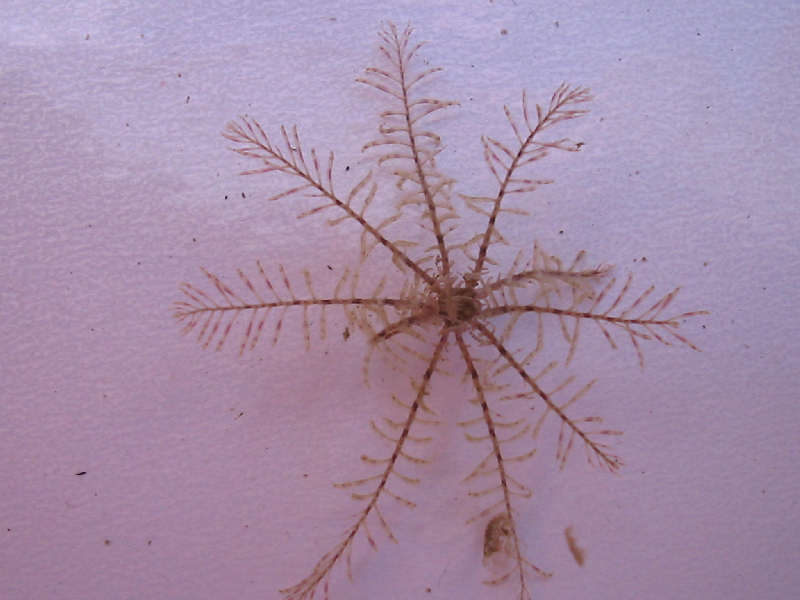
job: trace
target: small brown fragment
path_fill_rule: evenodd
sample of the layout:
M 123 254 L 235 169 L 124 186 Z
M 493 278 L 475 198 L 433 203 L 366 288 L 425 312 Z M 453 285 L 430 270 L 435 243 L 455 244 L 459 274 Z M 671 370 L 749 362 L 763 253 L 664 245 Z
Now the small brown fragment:
M 570 526 L 565 529 L 564 533 L 567 545 L 574 559 L 579 566 L 583 566 L 585 561 L 586 556 L 585 549 L 578 546 L 572 530 L 572 526 Z
M 511 520 L 507 514 L 503 513 L 492 518 L 488 523 L 485 529 L 484 538 L 484 548 L 483 550 L 484 558 L 488 558 L 498 552 L 507 550 L 507 543 L 513 532 Z

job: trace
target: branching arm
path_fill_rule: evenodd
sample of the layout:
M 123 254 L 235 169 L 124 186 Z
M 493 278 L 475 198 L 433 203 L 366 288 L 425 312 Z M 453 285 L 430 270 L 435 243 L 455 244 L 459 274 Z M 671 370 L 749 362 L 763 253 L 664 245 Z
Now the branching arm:
M 445 331 L 441 336 L 419 384 L 416 397 L 408 408 L 408 413 L 399 435 L 395 440 L 393 451 L 387 459 L 362 458 L 367 462 L 378 465 L 385 465 L 377 476 L 337 485 L 340 487 L 348 487 L 376 481 L 376 487 L 370 492 L 365 494 L 353 493 L 353 497 L 358 500 L 367 500 L 366 506 L 360 511 L 358 519 L 346 532 L 344 539 L 318 561 L 310 575 L 294 586 L 281 590 L 287 600 L 308 600 L 313 597 L 318 586 L 329 577 L 331 570 L 350 549 L 355 538 L 359 531 L 365 531 L 370 545 L 375 547 L 374 540 L 366 528 L 366 520 L 373 512 L 377 515 L 379 523 L 391 540 L 395 539 L 378 508 L 379 499 L 385 494 L 413 508 L 413 503 L 395 494 L 386 488 L 391 476 L 396 475 L 408 482 L 410 478 L 397 475 L 395 470 L 397 462 L 401 458 L 415 462 L 424 462 L 408 454 L 404 450 L 412 426 L 421 412 L 427 410 L 424 398 L 428 391 L 431 379 L 447 342 L 448 335 Z
M 482 319 L 506 314 L 515 315 L 530 313 L 553 316 L 559 319 L 564 337 L 570 347 L 567 363 L 571 360 L 577 348 L 581 322 L 592 322 L 599 328 L 612 348 L 617 348 L 610 328 L 623 331 L 637 352 L 640 367 L 644 367 L 644 355 L 639 341 L 654 340 L 664 345 L 672 345 L 672 339 L 699 352 L 699 348 L 683 335 L 676 333 L 682 319 L 707 314 L 707 311 L 693 311 L 667 317 L 660 316 L 670 306 L 681 288 L 675 288 L 650 305 L 645 301 L 655 289 L 652 285 L 632 301 L 625 300 L 633 281 L 630 275 L 616 296 L 604 310 L 599 308 L 616 284 L 616 279 L 611 278 L 599 292 L 581 290 L 577 286 L 573 289 L 572 302 L 565 308 L 551 306 L 547 294 L 543 295 L 541 300 L 534 303 L 522 304 L 511 303 L 488 307 L 479 315 Z M 595 276 L 589 271 L 587 278 Z M 571 319 L 572 327 L 567 326 Z M 508 277 L 504 282 L 510 282 Z
M 484 159 L 499 184 L 498 192 L 494 198 L 472 198 L 476 201 L 486 200 L 488 207 L 488 222 L 481 240 L 476 260 L 472 272 L 474 276 L 479 276 L 483 270 L 488 248 L 497 235 L 496 221 L 501 211 L 504 199 L 509 194 L 530 192 L 541 184 L 550 183 L 550 180 L 536 180 L 517 177 L 516 173 L 519 168 L 542 158 L 552 149 L 575 151 L 580 147 L 565 139 L 549 142 L 540 142 L 536 138 L 539 133 L 561 121 L 578 117 L 586 113 L 586 110 L 569 108 L 573 105 L 588 102 L 591 98 L 588 88 L 571 87 L 563 83 L 554 93 L 547 108 L 536 105 L 536 120 L 534 124 L 529 113 L 525 92 L 522 101 L 525 129 L 519 126 L 513 118 L 508 107 L 503 107 L 513 130 L 518 144 L 516 152 L 495 139 L 483 137 Z
M 318 309 L 320 313 L 319 325 L 321 339 L 326 337 L 326 308 L 331 307 L 341 307 L 350 322 L 355 323 L 350 309 L 361 309 L 382 312 L 388 307 L 400 312 L 413 305 L 409 298 L 380 297 L 376 294 L 361 297 L 355 294 L 356 278 L 349 278 L 350 272 L 346 268 L 331 296 L 319 298 L 314 291 L 309 272 L 303 271 L 306 290 L 305 297 L 297 297 L 282 264 L 278 267 L 282 287 L 273 283 L 261 263 L 256 261 L 260 278 L 255 280 L 256 284 L 239 268 L 237 273 L 246 292 L 239 293 L 225 283 L 217 275 L 202 269 L 213 291 L 207 292 L 201 288 L 188 283 L 181 284 L 179 288 L 185 298 L 173 304 L 173 315 L 183 326 L 183 334 L 198 331 L 198 339 L 204 348 L 215 342 L 216 351 L 221 349 L 240 316 L 249 315 L 239 350 L 240 355 L 247 349 L 253 349 L 259 341 L 268 315 L 275 309 L 279 309 L 280 315 L 274 326 L 273 344 L 277 343 L 286 311 L 290 309 L 301 309 L 303 314 L 302 324 L 306 347 L 310 346 L 311 337 L 308 313 L 310 309 Z M 340 296 L 341 289 L 348 279 L 352 282 L 351 295 L 344 297 Z
M 568 454 L 572 447 L 575 435 L 584 443 L 591 456 L 596 457 L 601 465 L 615 472 L 621 465 L 621 460 L 609 452 L 607 445 L 594 439 L 595 436 L 619 435 L 619 432 L 612 430 L 603 430 L 590 432 L 582 429 L 578 420 L 574 420 L 566 414 L 565 409 L 579 397 L 575 397 L 563 405 L 558 405 L 550 395 L 546 393 L 487 326 L 479 322 L 475 322 L 475 328 L 480 335 L 487 340 L 518 374 L 531 389 L 535 395 L 545 403 L 547 411 L 555 414 L 569 433 L 567 438 L 561 435 L 558 454 L 560 465 L 564 465 Z M 589 422 L 598 422 L 593 417 Z
M 493 416 L 486 399 L 484 388 L 471 355 L 461 333 L 457 331 L 455 335 L 458 346 L 473 384 L 482 413 L 482 418 L 488 433 L 487 438 L 492 444 L 491 456 L 496 464 L 496 469 L 492 469 L 488 472 L 496 472 L 500 482 L 499 489 L 503 499 L 497 504 L 503 509 L 501 515 L 492 519 L 491 523 L 495 523 L 505 541 L 509 542 L 511 556 L 515 565 L 513 569 L 496 580 L 486 582 L 491 584 L 503 582 L 515 572 L 518 578 L 521 598 L 529 597 L 526 580 L 526 568 L 530 568 L 539 573 L 544 574 L 522 555 L 512 507 L 512 486 L 522 490 L 522 495 L 529 496 L 530 492 L 507 472 L 506 463 Z M 484 460 L 473 473 L 473 475 L 486 469 L 488 460 Z M 496 491 L 496 487 L 471 495 L 480 496 Z M 484 551 L 486 556 L 487 550 L 485 546 Z
M 291 135 L 282 127 L 283 148 L 272 142 L 256 119 L 242 117 L 239 122 L 230 122 L 222 135 L 239 146 L 233 150 L 243 156 L 260 160 L 264 166 L 258 169 L 243 171 L 245 175 L 277 172 L 298 178 L 299 184 L 273 196 L 268 200 L 278 200 L 300 193 L 321 199 L 321 204 L 297 216 L 303 218 L 335 207 L 344 212 L 343 216 L 329 220 L 330 224 L 335 225 L 347 219 L 353 219 L 362 227 L 364 232 L 391 253 L 395 264 L 404 266 L 429 283 L 433 283 L 433 277 L 422 269 L 402 251 L 398 244 L 390 241 L 381 231 L 396 221 L 396 217 L 391 217 L 376 225 L 371 224 L 364 215 L 375 196 L 377 188 L 369 173 L 355 185 L 345 201 L 334 192 L 332 176 L 334 159 L 333 151 L 329 155 L 327 169 L 321 166 L 315 150 L 311 150 L 309 159 L 304 155 L 297 129 L 292 127 Z M 356 202 L 360 202 L 360 208 L 356 209 Z
M 389 149 L 380 157 L 379 162 L 396 161 L 410 165 L 395 169 L 399 188 L 408 182 L 415 193 L 404 200 L 404 204 L 419 204 L 436 240 L 436 246 L 443 276 L 448 276 L 451 267 L 445 237 L 447 231 L 444 226 L 445 221 L 456 216 L 446 194 L 452 182 L 436 169 L 435 158 L 442 148 L 439 136 L 430 130 L 423 129 L 421 121 L 433 113 L 457 103 L 416 96 L 412 89 L 428 76 L 442 69 L 434 67 L 419 73 L 414 72 L 412 65 L 418 50 L 423 44 L 411 44 L 412 29 L 407 28 L 401 33 L 393 23 L 380 34 L 384 44 L 380 48 L 389 65 L 388 70 L 377 68 L 367 68 L 365 76 L 356 80 L 391 96 L 397 108 L 381 114 L 384 120 L 379 129 L 381 136 L 363 148 L 385 147 Z

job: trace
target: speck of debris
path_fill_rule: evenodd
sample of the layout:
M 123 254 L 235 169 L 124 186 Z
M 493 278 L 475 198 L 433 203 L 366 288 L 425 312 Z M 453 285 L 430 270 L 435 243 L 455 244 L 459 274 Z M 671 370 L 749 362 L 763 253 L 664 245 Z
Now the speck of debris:
M 554 21 L 554 25 L 557 29 L 558 28 L 560 27 L 560 22 L 558 21 Z
M 500 30 L 500 34 L 504 36 L 508 34 L 508 33 L 507 29 L 504 28 Z
M 192 240 L 193 242 L 197 242 L 197 238 L 195 237 L 193 237 Z
M 584 566 L 586 554 L 585 549 L 579 547 L 572 531 L 572 526 L 568 526 L 564 532 L 565 538 L 569 549 L 575 561 L 580 566 Z
M 152 540 L 148 540 L 147 543 L 148 547 L 149 546 L 152 544 Z
M 328 269 L 332 271 L 333 269 L 334 268 L 330 265 L 326 265 Z
M 88 32 L 85 36 L 85 40 L 89 40 L 90 39 L 90 35 Z
M 185 102 L 187 104 L 188 104 L 190 100 L 190 96 L 187 95 Z
M 348 327 L 345 327 L 345 328 L 342 335 L 344 340 L 347 341 L 351 335 Z
M 350 168 L 349 164 L 348 166 L 345 167 L 345 171 L 348 172 L 349 172 Z
M 109 546 L 111 545 L 111 540 L 107 539 L 104 540 L 104 545 Z
M 88 473 L 85 471 L 81 471 L 74 474 L 77 476 L 82 476 Z
M 566 232 L 562 229 L 560 231 L 559 229 L 559 234 L 562 235 Z

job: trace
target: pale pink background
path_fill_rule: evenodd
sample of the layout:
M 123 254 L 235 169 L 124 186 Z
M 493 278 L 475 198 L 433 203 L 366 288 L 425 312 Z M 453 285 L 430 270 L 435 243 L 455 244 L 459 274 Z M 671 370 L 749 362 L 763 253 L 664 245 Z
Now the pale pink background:
M 586 247 L 595 261 L 635 270 L 640 285 L 685 286 L 679 306 L 713 311 L 686 330 L 705 352 L 649 347 L 643 374 L 628 347 L 609 357 L 603 342 L 588 335 L 575 369 L 585 379 L 600 377 L 590 405 L 627 434 L 619 448 L 628 465 L 618 477 L 588 470 L 579 459 L 557 474 L 548 448 L 541 451 L 527 479 L 537 494 L 520 508 L 529 555 L 557 576 L 534 586 L 535 598 L 704 599 L 786 598 L 797 594 L 800 533 L 798 506 L 798 207 L 798 7 L 796 2 L 747 3 L 533 2 L 281 2 L 129 3 L 83 2 L 52 10 L 32 2 L 4 2 L 0 10 L 0 453 L 0 599 L 43 598 L 278 598 L 277 589 L 301 578 L 346 525 L 353 505 L 329 483 L 351 477 L 361 453 L 377 444 L 367 422 L 387 406 L 381 383 L 393 374 L 379 363 L 371 390 L 362 387 L 363 340 L 333 334 L 305 355 L 298 327 L 288 327 L 277 349 L 264 345 L 240 360 L 233 351 L 211 353 L 180 337 L 169 313 L 180 280 L 199 281 L 201 265 L 229 276 L 259 259 L 291 269 L 349 262 L 357 251 L 350 238 L 315 221 L 298 225 L 288 204 L 264 204 L 271 182 L 235 176 L 242 165 L 218 135 L 227 120 L 246 112 L 270 125 L 298 122 L 310 143 L 339 153 L 338 184 L 344 188 L 368 162 L 357 151 L 373 131 L 382 100 L 352 81 L 376 57 L 374 33 L 385 19 L 414 22 L 432 63 L 447 67 L 434 88 L 462 105 L 438 123 L 449 150 L 441 164 L 468 189 L 485 178 L 479 134 L 508 135 L 501 104 L 517 102 L 522 87 L 541 100 L 562 80 L 589 85 L 596 94 L 592 115 L 569 128 L 568 135 L 587 142 L 583 152 L 543 163 L 542 174 L 558 181 L 531 199 L 537 217 L 507 229 L 515 245 L 538 240 L 566 257 Z M 411 513 L 400 507 L 389 515 L 401 544 L 383 541 L 378 555 L 359 545 L 354 556 L 355 584 L 335 573 L 333 599 L 510 598 L 512 590 L 480 587 L 480 531 L 463 523 L 475 508 L 459 483 L 474 456 L 455 429 L 444 429 Z M 433 401 L 450 421 L 466 417 L 463 389 L 439 385 Z M 561 533 L 570 523 L 589 556 L 583 569 L 572 562 Z

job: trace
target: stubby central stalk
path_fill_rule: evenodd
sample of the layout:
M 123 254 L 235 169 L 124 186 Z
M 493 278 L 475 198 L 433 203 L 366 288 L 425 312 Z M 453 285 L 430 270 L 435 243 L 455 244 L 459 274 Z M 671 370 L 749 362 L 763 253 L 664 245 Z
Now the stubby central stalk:
M 481 306 L 474 287 L 466 286 L 455 286 L 449 285 L 441 288 L 438 298 L 438 313 L 448 326 L 456 326 L 472 320 L 474 316 L 480 312 Z

